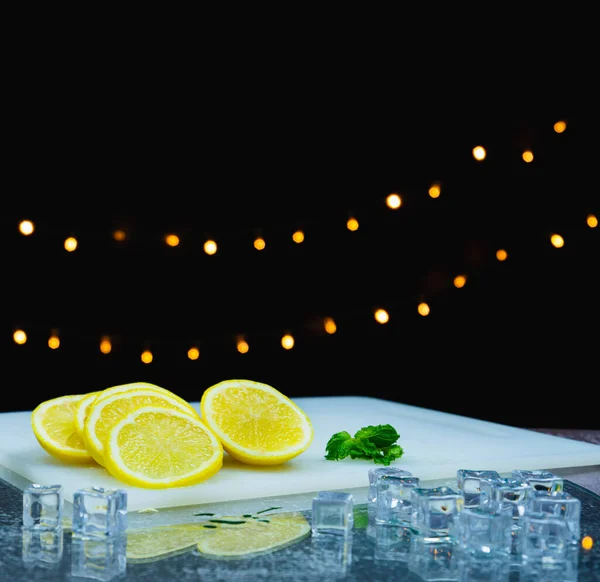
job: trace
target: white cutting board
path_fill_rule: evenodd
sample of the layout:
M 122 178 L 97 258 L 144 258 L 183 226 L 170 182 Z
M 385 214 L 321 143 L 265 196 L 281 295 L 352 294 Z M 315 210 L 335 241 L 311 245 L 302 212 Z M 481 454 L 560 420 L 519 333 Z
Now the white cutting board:
M 600 464 L 600 446 L 436 411 L 368 397 L 314 397 L 293 399 L 310 417 L 315 430 L 315 438 L 310 448 L 299 457 L 281 466 L 268 468 L 243 465 L 226 456 L 223 468 L 218 474 L 205 482 L 191 487 L 162 490 L 150 490 L 125 486 L 112 477 L 101 467 L 68 466 L 50 457 L 37 443 L 30 427 L 30 412 L 0 413 L 0 464 L 29 481 L 44 484 L 63 484 L 66 500 L 72 502 L 74 490 L 92 485 L 126 488 L 128 495 L 128 509 L 132 511 L 149 508 L 168 508 L 267 497 L 275 497 L 327 490 L 344 490 L 366 487 L 368 483 L 367 471 L 376 465 L 372 462 L 358 460 L 328 461 L 324 459 L 325 445 L 333 433 L 345 430 L 352 434 L 363 426 L 390 423 L 401 435 L 399 442 L 406 454 L 393 465 L 409 471 L 423 480 L 454 479 L 458 468 L 494 469 L 502 473 L 517 469 L 534 469 L 584 466 Z M 192 404 L 199 410 L 198 402 Z

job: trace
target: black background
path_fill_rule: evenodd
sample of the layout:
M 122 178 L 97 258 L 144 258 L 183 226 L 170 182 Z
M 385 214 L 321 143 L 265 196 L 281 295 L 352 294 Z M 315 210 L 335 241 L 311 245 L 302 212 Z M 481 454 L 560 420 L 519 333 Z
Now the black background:
M 4 410 L 29 410 L 47 398 L 137 381 L 154 382 L 194 401 L 213 383 L 230 378 L 248 378 L 272 384 L 289 396 L 367 395 L 523 427 L 597 427 L 597 414 L 589 403 L 598 386 L 598 232 L 586 225 L 587 214 L 600 212 L 585 119 L 554 109 L 539 117 L 504 111 L 469 115 L 404 106 L 392 82 L 335 83 L 324 73 L 283 75 L 275 68 L 260 72 L 245 62 L 216 76 L 155 77 L 99 70 L 55 69 L 41 59 L 26 85 L 12 84 L 8 109 L 1 220 L 3 310 L 0 340 Z M 392 212 L 384 202 L 391 191 L 402 195 L 402 208 Z M 30 238 L 17 232 L 20 220 L 31 219 L 37 228 Z M 389 311 L 390 323 L 381 326 L 372 317 L 377 306 Z M 103 335 L 111 336 L 114 351 L 104 356 L 97 347 Z M 219 243 L 217 255 L 207 257 L 201 246 L 210 237 Z M 29 334 L 26 345 L 15 345 L 11 335 L 19 327 Z M 65 237 L 76 236 L 80 246 L 71 254 L 62 248 Z M 289 331 L 297 342 L 292 350 L 281 349 L 281 336 Z M 54 329 L 61 337 L 60 349 L 50 350 L 46 342 Z M 486 147 L 487 159 L 477 163 L 471 151 L 477 144 Z M 550 245 L 551 233 L 561 233 L 567 244 L 560 250 Z M 326 335 L 322 318 L 334 317 L 338 333 Z M 177 233 L 182 244 L 172 249 L 163 242 L 166 234 Z M 433 182 L 441 183 L 441 197 L 432 200 L 427 190 Z M 429 317 L 420 317 L 416 307 L 423 300 L 432 307 Z M 147 366 L 139 360 L 143 349 L 151 349 L 155 360 Z M 192 344 L 200 347 L 200 359 L 191 362 L 186 355 Z M 453 278 L 462 273 L 468 278 L 464 289 L 453 288 Z M 241 334 L 251 349 L 243 356 L 235 348 Z M 296 228 L 304 230 L 306 241 L 296 245 L 291 238 Z M 260 234 L 268 244 L 258 253 L 251 243 Z M 361 223 L 356 233 L 345 228 L 350 215 Z M 526 165 L 521 156 L 525 148 L 534 151 L 534 161 Z M 123 243 L 111 239 L 117 227 L 128 234 Z M 569 123 L 561 135 L 552 127 L 561 118 Z M 499 247 L 508 250 L 508 261 L 495 260 Z

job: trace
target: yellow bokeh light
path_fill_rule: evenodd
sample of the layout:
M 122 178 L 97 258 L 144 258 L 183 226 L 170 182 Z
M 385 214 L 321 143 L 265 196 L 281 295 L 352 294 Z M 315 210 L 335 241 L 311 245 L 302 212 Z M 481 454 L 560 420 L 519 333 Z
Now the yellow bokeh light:
M 554 131 L 559 134 L 564 132 L 566 130 L 567 126 L 566 122 L 562 121 L 559 121 L 554 124 Z
M 179 245 L 180 241 L 179 237 L 174 234 L 170 234 L 165 237 L 165 241 L 167 245 L 171 247 L 175 247 Z
M 70 237 L 66 239 L 64 243 L 64 247 L 68 252 L 72 252 L 76 250 L 78 245 L 78 241 L 73 237 Z
M 217 243 L 213 240 L 207 240 L 204 244 L 204 252 L 209 255 L 214 255 L 217 251 Z
M 141 355 L 141 360 L 143 363 L 148 364 L 152 362 L 153 360 L 153 355 L 150 350 L 145 350 Z
M 418 313 L 422 316 L 428 316 L 430 313 L 430 308 L 427 303 L 423 302 L 418 305 Z
M 254 248 L 259 251 L 265 249 L 266 245 L 266 243 L 264 239 L 260 237 L 254 241 Z
M 13 335 L 13 338 L 14 342 L 20 345 L 25 344 L 27 340 L 27 336 L 25 332 L 22 330 L 16 330 Z
M 283 336 L 281 340 L 281 344 L 284 349 L 289 350 L 293 348 L 295 343 L 295 341 L 292 335 L 288 334 L 287 334 Z
M 115 230 L 113 234 L 113 239 L 120 242 L 124 241 L 126 237 L 126 235 L 125 231 L 121 230 Z
M 304 235 L 303 231 L 299 230 L 295 232 L 294 233 L 292 237 L 294 242 L 298 244 L 302 243 L 305 239 L 305 235 Z
M 595 215 L 591 214 L 589 215 L 588 215 L 586 220 L 587 224 L 590 228 L 596 228 L 598 225 L 598 219 Z
M 359 226 L 358 220 L 354 218 L 350 218 L 347 222 L 347 226 L 348 230 L 353 231 L 354 231 L 358 230 Z
M 592 537 L 588 535 L 587 535 L 582 538 L 581 543 L 582 548 L 587 551 L 592 549 L 593 545 L 594 545 L 594 541 Z
M 551 243 L 555 248 L 561 248 L 564 246 L 565 242 L 562 236 L 558 234 L 554 234 L 550 237 Z
M 529 150 L 525 150 L 522 155 L 522 159 L 527 163 L 529 163 L 533 161 L 534 157 L 533 153 Z
M 507 251 L 503 249 L 499 249 L 496 253 L 496 257 L 498 261 L 504 261 L 507 259 L 508 255 Z
M 248 343 L 244 340 L 238 340 L 237 345 L 237 349 L 239 353 L 244 354 L 248 352 L 249 351 L 249 347 Z
M 55 335 L 54 335 L 49 338 L 48 343 L 49 348 L 53 349 L 57 349 L 60 345 L 60 339 Z
M 482 146 L 476 146 L 472 151 L 473 157 L 478 161 L 483 161 L 486 157 L 487 153 L 484 147 Z
M 109 354 L 110 353 L 112 349 L 112 345 L 111 344 L 110 339 L 105 337 L 101 340 L 100 345 L 100 349 L 101 353 L 105 354 Z
M 337 327 L 334 320 L 329 317 L 324 319 L 324 327 L 325 331 L 329 334 L 333 334 L 337 331 Z
M 441 193 L 441 188 L 439 184 L 433 184 L 429 189 L 428 193 L 431 198 L 435 199 L 439 197 Z
M 196 360 L 200 357 L 200 352 L 197 347 L 193 347 L 188 350 L 187 354 L 189 359 L 192 360 Z
M 19 230 L 23 235 L 27 236 L 32 234 L 34 230 L 34 225 L 31 221 L 27 220 L 23 220 L 19 225 Z
M 388 195 L 386 199 L 386 203 L 389 208 L 392 209 L 397 209 L 401 207 L 402 201 L 401 197 L 396 193 L 391 193 L 393 194 Z
M 454 286 L 459 289 L 465 286 L 466 282 L 466 277 L 463 275 L 459 275 L 454 278 Z
M 374 314 L 375 319 L 378 323 L 383 324 L 387 323 L 389 320 L 389 315 L 387 311 L 383 309 L 377 309 Z

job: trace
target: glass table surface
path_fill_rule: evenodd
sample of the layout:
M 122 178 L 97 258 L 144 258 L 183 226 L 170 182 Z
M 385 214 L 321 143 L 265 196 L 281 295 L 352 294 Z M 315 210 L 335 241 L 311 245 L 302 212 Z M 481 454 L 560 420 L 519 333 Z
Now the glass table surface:
M 287 580 L 291 581 L 318 580 L 372 580 L 376 581 L 397 580 L 412 582 L 427 580 L 463 580 L 514 581 L 521 580 L 545 582 L 552 580 L 600 581 L 600 496 L 592 491 L 566 479 L 564 489 L 582 501 L 581 534 L 596 543 L 586 550 L 582 544 L 575 548 L 572 559 L 567 565 L 532 573 L 526 572 L 516 564 L 495 573 L 491 568 L 484 569 L 482 576 L 467 576 L 460 568 L 444 576 L 440 564 L 429 564 L 412 560 L 410 555 L 387 554 L 367 533 L 366 505 L 362 504 L 355 505 L 355 526 L 352 534 L 345 542 L 342 536 L 331 536 L 318 540 L 310 536 L 278 549 L 239 558 L 208 558 L 199 553 L 193 544 L 176 552 L 143 560 L 127 560 L 122 572 L 90 562 L 91 566 L 85 570 L 80 569 L 87 550 L 72 540 L 68 528 L 61 536 L 61 542 L 53 552 L 30 554 L 30 541 L 22 529 L 22 490 L 0 478 L 0 579 L 12 582 L 24 581 L 49 582 L 68 580 L 81 581 L 88 579 L 103 580 L 151 581 L 174 580 L 182 582 L 190 580 Z M 301 511 L 305 518 L 310 522 L 310 511 Z M 437 574 L 427 575 L 428 570 Z M 594 467 L 597 475 L 600 467 Z

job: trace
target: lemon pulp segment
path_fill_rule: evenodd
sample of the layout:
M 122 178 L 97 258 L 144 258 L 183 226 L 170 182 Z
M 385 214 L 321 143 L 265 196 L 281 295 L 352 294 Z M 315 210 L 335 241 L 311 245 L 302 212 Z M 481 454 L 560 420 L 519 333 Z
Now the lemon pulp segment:
M 127 391 L 118 392 L 108 397 L 101 397 L 92 403 L 89 410 L 87 420 L 84 427 L 84 443 L 96 461 L 104 466 L 104 444 L 111 429 L 130 412 L 143 406 L 156 405 L 167 408 L 180 410 L 189 415 L 193 415 L 198 418 L 197 414 L 192 407 L 166 393 L 159 392 L 152 389 L 139 389 Z
M 188 485 L 202 481 L 212 476 L 222 467 L 223 451 L 221 444 L 201 420 L 181 411 L 167 409 L 157 406 L 149 406 L 134 410 L 113 427 L 106 442 L 106 467 L 116 477 L 130 484 L 150 488 L 161 488 Z
M 73 463 L 83 463 L 90 462 L 92 458 L 86 448 L 83 439 L 75 432 L 74 419 L 77 403 L 86 395 L 69 395 L 42 402 L 32 413 L 32 428 L 35 436 L 39 443 L 49 454 L 66 462 Z
M 233 457 L 248 464 L 265 465 L 279 464 L 297 456 L 309 447 L 314 437 L 314 430 L 307 415 L 287 397 L 273 387 L 260 383 L 247 380 L 230 380 L 215 385 L 205 391 L 201 400 L 201 411 L 203 419 L 221 441 L 226 451 Z

